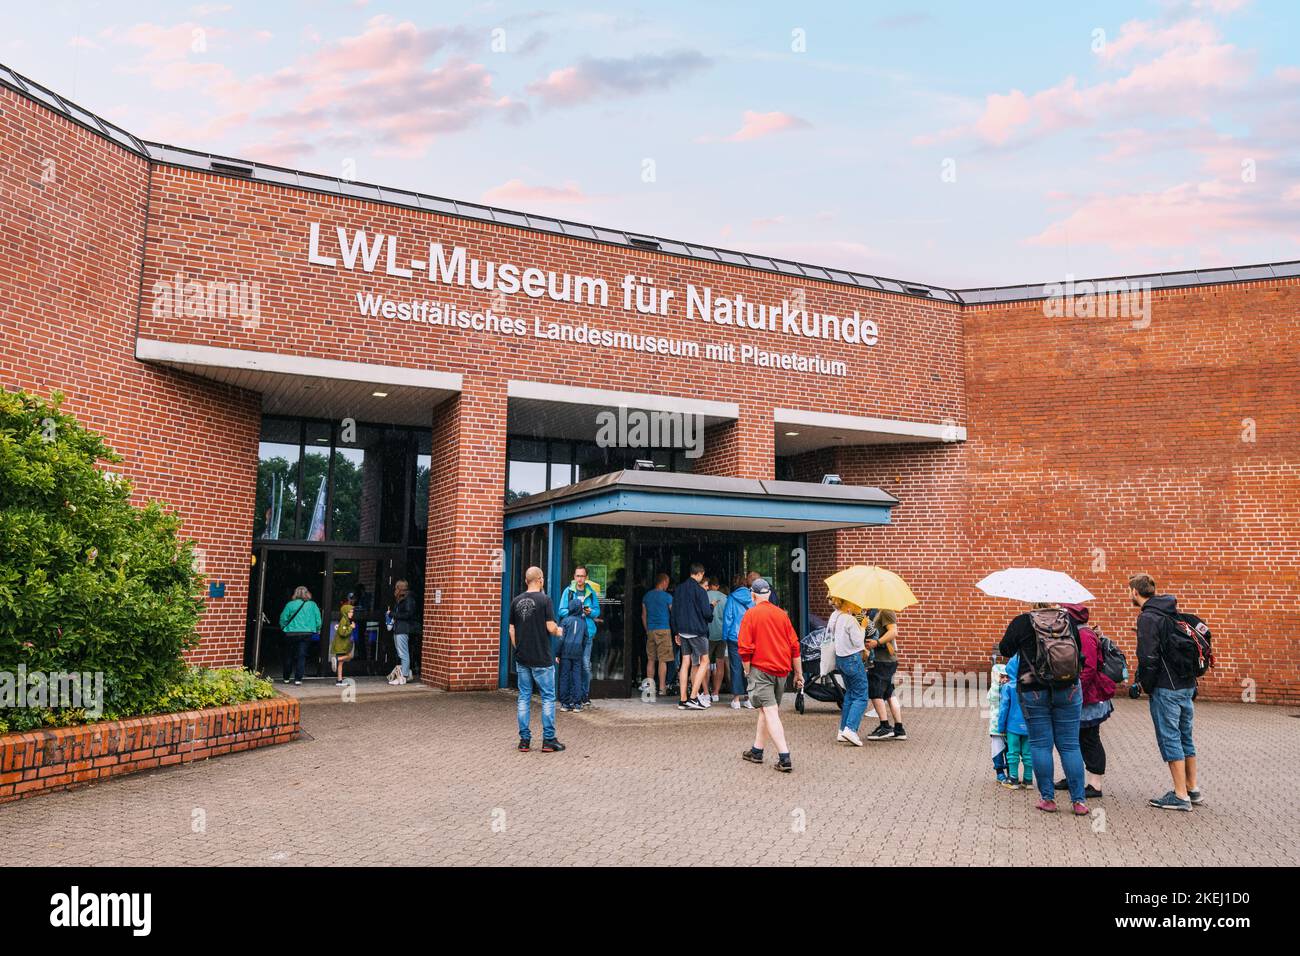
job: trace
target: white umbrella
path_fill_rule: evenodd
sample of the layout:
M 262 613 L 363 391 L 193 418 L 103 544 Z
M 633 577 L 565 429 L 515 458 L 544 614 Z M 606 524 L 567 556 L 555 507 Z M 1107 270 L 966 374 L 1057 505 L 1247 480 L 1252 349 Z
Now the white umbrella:
M 1087 603 L 1095 598 L 1088 590 L 1066 573 L 1038 568 L 1010 568 L 990 574 L 975 586 L 990 596 L 1001 597 L 1028 603 Z

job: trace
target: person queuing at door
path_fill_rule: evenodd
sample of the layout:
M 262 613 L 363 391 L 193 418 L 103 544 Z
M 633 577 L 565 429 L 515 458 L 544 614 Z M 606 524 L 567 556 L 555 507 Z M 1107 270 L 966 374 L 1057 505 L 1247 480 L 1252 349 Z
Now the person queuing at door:
M 720 606 L 725 602 L 727 595 L 716 576 L 706 577 L 706 594 L 714 611 L 709 626 L 709 655 L 712 670 L 710 703 L 719 703 L 721 688 L 728 669 L 727 645 L 723 633 L 723 610 Z
M 1053 748 L 1058 752 L 1064 770 L 1074 813 L 1081 816 L 1090 812 L 1085 800 L 1084 767 L 1079 744 L 1079 723 L 1082 704 L 1082 693 L 1079 681 L 1080 665 L 1078 628 L 1065 610 L 1056 605 L 1038 603 L 1032 610 L 1011 619 L 997 651 L 1008 659 L 1018 655 L 1016 693 L 1028 727 L 1033 776 L 1037 782 L 1040 798 L 1037 808 L 1045 812 L 1058 812 L 1053 789 Z
M 700 698 L 709 675 L 708 634 L 713 608 L 701 583 L 704 576 L 704 566 L 697 562 L 690 566 L 688 576 L 678 586 L 672 603 L 677 632 L 677 642 L 681 650 L 681 663 L 679 673 L 679 709 L 701 710 L 711 706 L 707 696 Z
M 746 584 L 752 589 L 753 582 L 761 577 L 760 573 L 754 570 L 750 570 L 747 575 Z M 770 597 L 769 602 L 775 607 L 781 607 L 777 593 L 773 587 L 770 593 Z M 769 587 L 771 587 L 770 580 Z
M 353 659 L 355 651 L 354 616 L 353 595 L 349 594 L 340 605 L 339 618 L 330 646 L 330 657 L 331 667 L 336 671 L 336 686 L 344 686 L 343 672 L 345 663 Z
M 543 591 L 544 577 L 540 568 L 533 566 L 525 571 L 526 591 L 516 596 L 511 603 L 509 615 L 509 637 L 514 653 L 518 681 L 517 714 L 519 736 L 518 751 L 527 753 L 531 748 L 530 718 L 533 689 L 537 689 L 540 695 L 544 753 L 564 751 L 565 747 L 556 739 L 555 724 L 556 698 L 556 670 L 550 637 L 562 634 L 550 597 Z
M 837 667 L 845 681 L 845 693 L 836 740 L 861 747 L 864 741 L 857 735 L 869 698 L 869 680 L 864 658 L 866 635 L 863 627 L 855 617 L 862 609 L 848 601 L 832 597 L 829 601 L 835 609 L 828 620 L 827 631 L 834 641 Z
M 746 676 L 738 650 L 739 629 L 743 616 L 755 603 L 745 575 L 738 574 L 733 578 L 732 589 L 723 607 L 723 632 L 728 654 L 728 665 L 732 698 L 730 705 L 732 709 L 753 709 L 753 703 L 748 699 Z
M 561 624 L 568 614 L 571 603 L 576 599 L 582 604 L 580 614 L 585 620 L 585 636 L 582 654 L 581 693 L 582 699 L 580 703 L 585 707 L 590 707 L 590 694 L 592 649 L 600 617 L 600 604 L 597 591 L 588 581 L 588 569 L 584 566 L 580 565 L 575 568 L 572 581 L 565 589 L 560 598 L 559 616 Z
M 583 613 L 583 602 L 575 596 L 571 598 L 568 606 L 561 609 L 561 633 L 557 643 L 556 664 L 559 669 L 559 685 L 557 693 L 561 712 L 580 712 L 584 709 L 582 701 L 583 689 L 582 665 L 584 644 L 587 640 L 587 628 Z
M 320 631 L 322 620 L 320 609 L 314 602 L 308 587 L 300 586 L 295 589 L 292 598 L 285 606 L 280 615 L 279 622 L 283 635 L 283 684 L 301 685 L 303 679 L 306 647 L 308 640 Z
M 1174 616 L 1179 612 L 1174 595 L 1157 595 L 1155 580 L 1148 574 L 1137 574 L 1129 580 L 1131 602 L 1139 609 L 1137 624 L 1137 681 L 1149 696 L 1149 708 L 1160 753 L 1170 772 L 1173 789 L 1149 801 L 1151 807 L 1188 812 L 1203 799 L 1198 786 L 1196 753 L 1193 738 L 1194 699 L 1197 687 L 1195 671 L 1172 658 L 1172 642 L 1165 639 L 1166 631 L 1174 626 Z
M 412 677 L 410 646 L 410 635 L 419 629 L 418 612 L 414 599 L 410 596 L 408 583 L 404 578 L 397 581 L 394 587 L 394 604 L 389 610 L 392 621 L 392 629 L 394 644 L 399 660 L 398 666 L 390 673 L 388 683 L 398 685 L 407 683 Z
M 882 609 L 877 612 L 873 622 L 878 634 L 875 638 L 867 640 L 866 647 L 873 652 L 873 664 L 868 673 L 869 692 L 873 710 L 879 719 L 878 727 L 865 739 L 873 741 L 889 739 L 906 740 L 907 734 L 901 720 L 901 704 L 895 694 L 894 679 L 898 668 L 897 645 L 898 628 L 896 613 L 891 610 Z
M 667 696 L 667 666 L 673 659 L 673 640 L 671 630 L 671 610 L 674 596 L 667 590 L 670 580 L 668 573 L 659 573 L 653 588 L 646 592 L 642 599 L 642 623 L 647 636 L 646 645 L 647 656 L 646 679 L 652 682 L 658 677 L 657 687 L 659 696 Z
M 742 753 L 742 758 L 753 763 L 763 763 L 766 745 L 769 739 L 777 750 L 776 770 L 784 772 L 792 772 L 790 751 L 779 714 L 779 707 L 787 677 L 794 671 L 796 689 L 802 690 L 804 682 L 799 641 L 789 617 L 784 611 L 770 603 L 771 587 L 761 576 L 749 583 L 755 604 L 742 618 L 738 639 L 738 648 L 748 680 L 748 695 L 759 711 L 753 746 Z

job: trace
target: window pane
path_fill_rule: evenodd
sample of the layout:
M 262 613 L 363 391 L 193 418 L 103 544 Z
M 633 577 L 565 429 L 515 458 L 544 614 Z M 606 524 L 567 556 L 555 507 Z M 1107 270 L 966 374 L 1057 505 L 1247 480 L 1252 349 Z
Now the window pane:
M 293 539 L 296 531 L 296 510 L 298 499 L 298 470 L 301 453 L 300 440 L 300 423 L 296 420 L 265 419 L 262 424 L 253 535 L 255 539 Z
M 323 541 L 325 537 L 326 502 L 330 455 L 331 426 L 327 423 L 307 422 L 306 427 L 303 466 L 303 486 L 300 492 L 303 528 L 300 536 L 313 541 Z
M 511 439 L 508 443 L 507 503 L 547 489 L 546 442 L 518 439 Z
M 613 470 L 609 465 L 605 449 L 593 443 L 584 443 L 577 444 L 576 453 L 576 480 L 583 480 L 608 473 Z
M 431 463 L 431 454 L 421 453 L 416 456 L 415 474 L 412 487 L 411 532 L 411 543 L 416 544 L 426 542 L 429 501 L 429 486 Z
M 340 433 L 340 440 L 334 452 L 333 497 L 331 502 L 332 536 L 333 540 L 373 542 L 378 540 L 382 498 L 381 467 L 379 460 L 379 448 L 382 436 L 379 430 L 369 426 L 351 425 Z

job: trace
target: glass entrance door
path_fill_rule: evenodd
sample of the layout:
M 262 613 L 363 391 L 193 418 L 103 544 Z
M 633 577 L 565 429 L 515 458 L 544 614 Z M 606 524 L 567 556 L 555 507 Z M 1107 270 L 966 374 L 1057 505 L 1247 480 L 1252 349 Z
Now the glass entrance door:
M 394 583 L 405 574 L 403 550 L 391 549 L 264 547 L 257 550 L 252 579 L 250 607 L 254 609 L 246 643 L 245 665 L 275 678 L 282 666 L 283 644 L 279 616 L 298 586 L 306 586 L 322 614 L 322 630 L 308 643 L 304 673 L 306 677 L 329 677 L 329 645 L 337 627 L 342 603 L 351 595 L 354 611 L 356 645 L 352 661 L 345 665 L 345 677 L 386 673 L 396 662 L 392 638 L 385 625 L 385 612 L 392 605 Z M 423 580 L 410 581 L 412 595 L 420 604 Z M 413 666 L 418 667 L 418 644 L 412 643 Z

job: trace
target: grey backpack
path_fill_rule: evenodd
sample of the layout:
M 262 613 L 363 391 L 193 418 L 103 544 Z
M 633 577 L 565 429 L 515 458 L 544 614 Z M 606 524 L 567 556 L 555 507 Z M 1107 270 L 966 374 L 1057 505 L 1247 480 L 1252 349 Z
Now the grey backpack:
M 1036 650 L 1032 671 L 1028 674 L 1021 673 L 1021 681 L 1025 683 L 1037 682 L 1048 685 L 1068 686 L 1079 680 L 1081 668 L 1078 644 L 1074 637 L 1067 612 L 1060 608 L 1043 608 L 1030 611 L 1030 617 L 1036 639 Z

